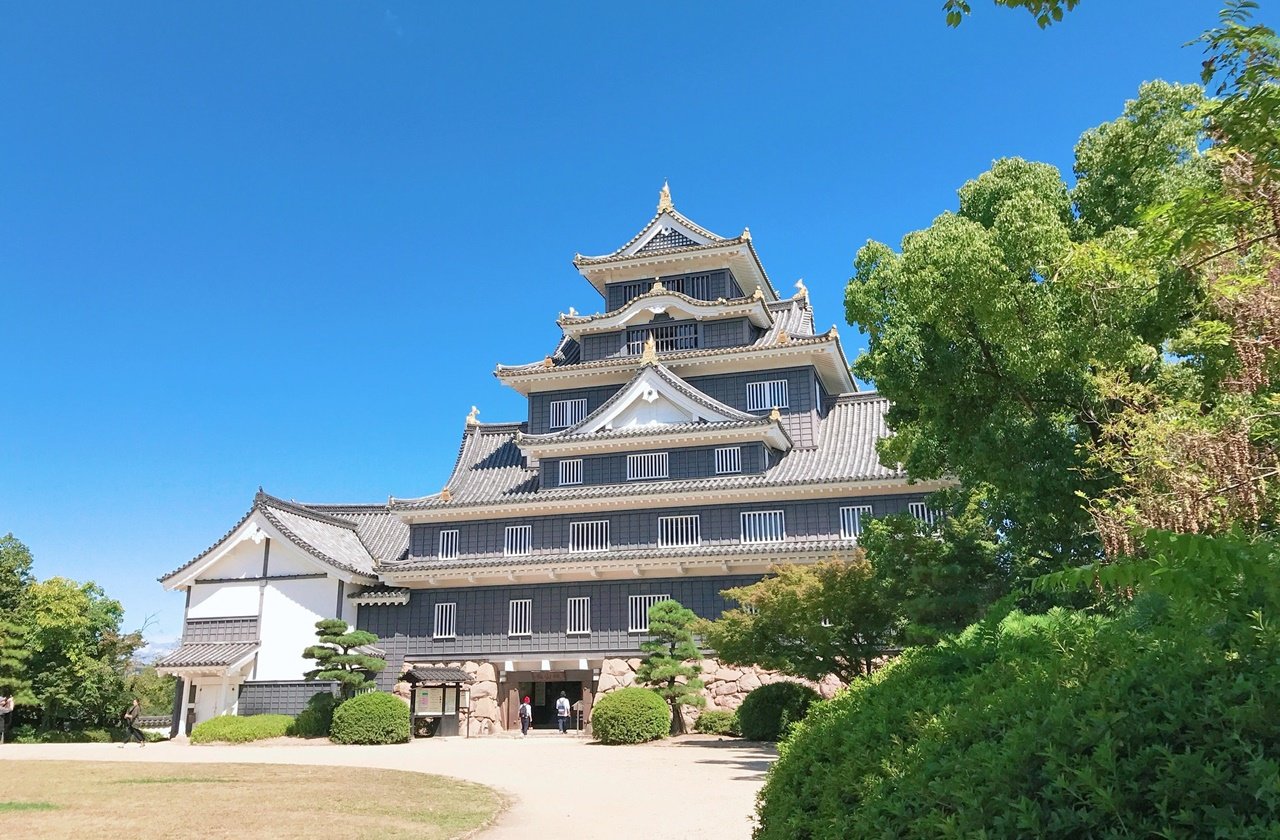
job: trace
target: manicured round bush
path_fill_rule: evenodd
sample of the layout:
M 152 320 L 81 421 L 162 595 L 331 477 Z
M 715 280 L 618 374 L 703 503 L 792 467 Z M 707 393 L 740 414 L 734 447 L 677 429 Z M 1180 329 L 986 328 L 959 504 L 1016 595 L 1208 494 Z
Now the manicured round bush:
M 333 712 L 330 737 L 334 742 L 344 744 L 368 744 L 379 745 L 407 742 L 410 736 L 410 715 L 408 705 L 396 695 L 385 692 L 369 692 L 345 701 Z
M 288 715 L 264 714 L 247 716 L 224 715 L 212 718 L 196 725 L 190 735 L 190 742 L 196 744 L 216 742 L 243 743 L 270 738 L 285 736 L 293 722 L 294 718 Z
M 603 744 L 632 744 L 661 739 L 670 732 L 670 708 L 661 696 L 649 689 L 638 687 L 628 687 L 606 694 L 594 703 L 591 713 L 593 735 Z
M 694 725 L 694 731 L 703 734 L 741 736 L 737 716 L 734 711 L 720 710 L 712 710 L 701 713 Z
M 762 686 L 749 693 L 738 710 L 738 722 L 744 739 L 760 741 L 778 741 L 787 734 L 792 725 L 804 718 L 811 704 L 822 699 L 818 693 L 807 686 L 792 682 L 779 682 Z
M 340 701 L 329 691 L 321 691 L 312 696 L 305 707 L 298 715 L 289 731 L 290 735 L 309 738 L 314 737 L 324 737 L 328 735 L 331 727 L 333 714 Z

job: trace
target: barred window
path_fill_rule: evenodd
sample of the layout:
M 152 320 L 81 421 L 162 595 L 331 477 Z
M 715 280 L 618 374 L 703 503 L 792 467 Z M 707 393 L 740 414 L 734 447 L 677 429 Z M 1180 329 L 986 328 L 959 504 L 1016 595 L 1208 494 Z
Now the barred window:
M 658 517 L 659 547 L 667 547 L 696 546 L 700 544 L 700 515 L 680 515 L 678 516 L 664 516 Z
M 609 530 L 609 520 L 599 520 L 597 521 L 575 522 L 570 523 L 570 542 L 569 551 L 574 552 L 587 552 L 604 551 L 610 549 Z
M 740 446 L 715 448 L 715 474 L 727 474 L 740 473 L 742 469 L 742 452 Z
M 506 526 L 504 541 L 504 556 L 523 556 L 531 553 L 531 525 L 526 525 Z
M 583 463 L 582 459 L 569 459 L 559 461 L 559 486 L 577 485 L 582 484 L 583 468 L 582 470 Z
M 769 410 L 775 407 L 788 408 L 788 383 L 786 379 L 747 383 L 747 410 Z
M 935 524 L 940 517 L 940 512 L 930 508 L 923 502 L 913 502 L 908 505 L 911 516 L 931 526 Z
M 627 456 L 626 464 L 627 472 L 627 480 L 637 480 L 667 478 L 669 474 L 669 458 L 667 452 L 659 453 L 633 454 Z
M 456 638 L 456 603 L 436 603 L 434 614 L 433 639 L 451 639 Z
M 590 634 L 590 597 L 572 597 L 567 599 L 567 633 L 579 635 Z
M 586 416 L 586 398 L 578 398 L 574 399 L 550 401 L 550 428 L 555 429 L 569 427 L 581 421 Z
M 872 506 L 868 505 L 840 507 L 841 538 L 847 540 L 856 540 L 861 534 L 862 528 L 865 522 L 872 514 Z
M 633 595 L 629 597 L 629 632 L 649 632 L 649 609 L 655 604 L 661 601 L 670 599 L 670 594 L 655 594 L 653 595 Z
M 439 534 L 438 559 L 444 560 L 457 558 L 459 550 L 459 530 L 455 529 L 441 530 Z
M 741 540 L 745 543 L 760 543 L 786 540 L 784 512 L 780 510 L 768 511 L 742 512 L 741 517 Z
M 531 636 L 531 621 L 532 599 L 514 599 L 509 601 L 509 626 L 508 635 L 513 637 L 520 636 Z

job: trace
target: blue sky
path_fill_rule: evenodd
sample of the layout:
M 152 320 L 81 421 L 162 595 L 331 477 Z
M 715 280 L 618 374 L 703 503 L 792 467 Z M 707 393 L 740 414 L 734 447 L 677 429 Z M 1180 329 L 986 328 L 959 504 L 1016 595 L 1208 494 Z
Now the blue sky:
M 494 364 L 534 361 L 554 349 L 558 311 L 599 311 L 601 299 L 569 264 L 573 254 L 611 252 L 650 218 L 664 177 L 681 212 L 725 236 L 748 227 L 776 286 L 786 294 L 800 276 L 811 289 L 820 327 L 843 322 L 842 293 L 856 249 L 870 237 L 892 243 L 955 204 L 955 189 L 1003 155 L 1045 160 L 1070 171 L 1072 146 L 1083 129 L 1115 117 L 1144 79 L 1195 80 L 1201 54 L 1182 45 L 1216 21 L 1215 0 L 1087 0 L 1061 25 L 1039 32 L 1029 17 L 976 0 L 977 14 L 956 31 L 944 26 L 940 0 L 811 4 L 431 4 L 348 1 L 310 3 L 0 3 L 0 534 L 11 530 L 35 552 L 37 575 L 96 579 L 125 604 L 130 628 L 154 614 L 153 637 L 177 634 L 183 602 L 154 581 L 218 539 L 247 509 L 257 488 L 298 501 L 377 501 L 436 492 L 448 476 L 470 405 L 487 421 L 518 419 L 523 401 L 492 378 Z M 850 352 L 865 344 L 845 326 Z

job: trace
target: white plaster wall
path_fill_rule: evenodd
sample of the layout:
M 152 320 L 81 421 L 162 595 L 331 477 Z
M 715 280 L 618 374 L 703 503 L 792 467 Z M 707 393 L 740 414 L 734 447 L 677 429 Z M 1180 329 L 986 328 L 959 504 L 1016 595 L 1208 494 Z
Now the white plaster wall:
M 245 539 L 235 545 L 210 566 L 200 572 L 197 579 L 258 577 L 262 574 L 264 544 Z
M 272 539 L 268 564 L 268 576 L 273 577 L 284 575 L 323 573 L 329 568 L 295 545 L 284 540 Z
M 223 714 L 234 714 L 237 697 L 233 682 L 229 682 L 226 689 L 224 702 L 223 684 L 220 678 L 206 678 L 194 677 L 196 687 L 195 704 L 195 724 Z
M 193 584 L 191 588 L 191 600 L 186 615 L 187 619 L 244 616 L 253 616 L 258 614 L 259 583 L 253 581 L 209 584 Z
M 319 619 L 335 617 L 338 580 L 332 577 L 320 579 L 269 581 L 265 589 L 261 623 L 262 641 L 255 680 L 296 680 L 313 667 L 315 662 L 302 658 L 302 651 L 316 641 L 315 624 Z M 272 575 L 276 574 L 273 549 Z

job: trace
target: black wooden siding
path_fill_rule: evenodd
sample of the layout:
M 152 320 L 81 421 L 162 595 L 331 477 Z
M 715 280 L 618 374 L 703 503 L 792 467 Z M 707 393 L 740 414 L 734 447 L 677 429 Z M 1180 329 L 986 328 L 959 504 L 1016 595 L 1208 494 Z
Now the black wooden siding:
M 681 448 L 635 450 L 631 452 L 596 456 L 583 456 L 582 485 L 637 483 L 626 479 L 626 455 L 656 452 L 668 452 L 669 479 L 682 480 L 715 476 L 714 447 L 687 447 Z M 764 445 L 759 443 L 742 444 L 742 474 L 759 474 L 768 466 Z M 540 486 L 544 488 L 559 487 L 559 459 L 543 459 L 540 463 Z
M 703 299 L 714 301 L 719 298 L 731 299 L 743 296 L 741 289 L 730 270 L 722 269 L 715 271 L 676 275 L 668 275 L 658 278 L 669 288 L 677 284 L 680 279 L 697 275 L 710 275 L 709 292 Z M 607 284 L 605 292 L 607 310 L 612 311 L 621 307 L 636 296 L 651 289 L 654 281 L 646 281 L 628 281 L 620 283 Z
M 203 619 L 186 619 L 182 640 L 184 644 L 194 644 L 248 641 L 256 641 L 259 636 L 259 618 L 254 617 Z
M 656 315 L 651 321 L 631 323 L 629 329 L 659 323 L 663 326 L 686 324 L 694 324 L 697 328 L 696 346 L 701 349 L 711 349 L 747 345 L 756 339 L 756 330 L 746 318 L 731 318 L 713 321 L 704 321 L 664 319 Z M 582 336 L 581 344 L 581 361 L 591 361 L 627 355 L 627 328 L 612 332 Z
M 263 714 L 275 714 L 296 715 L 304 709 L 311 697 L 318 693 L 326 692 L 337 694 L 339 685 L 335 682 L 321 681 L 261 681 L 243 683 L 239 689 L 237 715 L 244 716 Z

